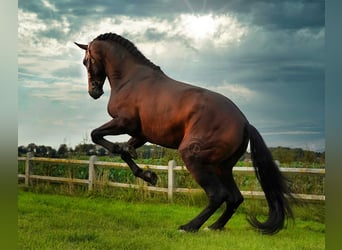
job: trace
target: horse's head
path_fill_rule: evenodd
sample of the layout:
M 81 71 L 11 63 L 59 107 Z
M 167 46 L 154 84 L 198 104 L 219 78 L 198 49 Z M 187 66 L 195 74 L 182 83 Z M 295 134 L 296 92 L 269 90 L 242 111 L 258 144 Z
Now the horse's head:
M 87 70 L 88 76 L 88 91 L 89 95 L 95 99 L 97 99 L 104 93 L 103 90 L 103 85 L 106 78 L 106 76 L 104 66 L 102 62 L 101 61 L 99 53 L 96 49 L 91 46 L 91 44 L 87 45 L 79 44 L 75 42 L 76 45 L 82 49 L 86 51 L 84 59 L 83 58 L 83 63 Z

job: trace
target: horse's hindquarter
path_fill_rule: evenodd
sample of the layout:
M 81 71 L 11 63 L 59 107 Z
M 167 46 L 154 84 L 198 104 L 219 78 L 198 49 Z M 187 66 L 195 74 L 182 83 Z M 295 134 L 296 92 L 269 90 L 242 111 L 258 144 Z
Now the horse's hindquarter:
M 197 107 L 200 107 L 193 113 L 189 123 L 188 130 L 183 140 L 180 150 L 184 149 L 193 151 L 193 147 L 197 147 L 197 155 L 213 162 L 217 160 L 222 159 L 236 152 L 243 142 L 244 138 L 244 130 L 247 120 L 240 110 L 227 98 L 217 93 L 205 90 L 202 94 L 198 101 Z

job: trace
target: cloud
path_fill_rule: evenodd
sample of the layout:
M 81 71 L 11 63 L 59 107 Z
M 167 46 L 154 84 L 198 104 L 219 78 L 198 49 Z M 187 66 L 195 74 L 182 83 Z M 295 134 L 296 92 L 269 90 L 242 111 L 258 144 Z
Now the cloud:
M 31 96 L 37 98 L 44 98 L 53 101 L 61 101 L 76 102 L 80 102 L 77 100 L 84 99 L 86 98 L 84 97 L 88 97 L 85 86 L 75 85 L 71 85 L 70 82 L 56 82 L 54 83 L 49 85 L 48 87 L 38 88 L 37 87 L 43 85 L 41 84 L 34 86 L 35 89 L 31 91 Z M 34 85 L 31 85 L 31 89 L 32 87 Z M 24 87 L 26 87 L 25 84 Z
M 50 10 L 54 12 L 58 11 L 55 5 L 51 3 L 47 0 L 42 0 L 43 5 Z
M 236 18 L 230 15 L 216 15 L 210 14 L 204 15 L 182 14 L 169 19 L 165 19 L 158 17 L 134 17 L 122 15 L 103 18 L 99 23 L 90 23 L 81 28 L 78 39 L 86 40 L 89 42 L 101 33 L 114 32 L 128 38 L 135 42 L 146 42 L 153 43 L 153 46 L 158 46 L 159 43 L 165 43 L 165 41 L 173 42 L 180 41 L 180 45 L 185 42 L 184 46 L 191 47 L 195 49 L 204 49 L 210 45 L 213 47 L 227 47 L 231 44 L 239 43 L 243 37 L 247 32 L 247 27 L 241 25 Z
M 232 16 L 228 15 L 214 15 L 210 14 L 204 15 L 196 15 L 182 14 L 175 20 L 177 29 L 175 31 L 178 36 L 183 37 L 187 37 L 188 40 L 201 48 L 204 47 L 200 45 L 211 43 L 215 47 L 227 47 L 231 44 L 235 44 L 240 42 L 242 38 L 246 35 L 247 31 L 247 27 L 242 26 L 237 19 Z
M 324 1 L 290 1 L 276 2 L 272 3 L 260 1 L 255 1 L 255 7 L 253 11 L 252 10 L 254 23 L 268 27 L 272 29 L 290 29 L 294 30 L 299 29 L 310 27 L 321 27 L 324 23 L 325 15 L 324 17 L 325 9 Z
M 25 11 L 19 8 L 18 13 L 18 34 L 19 40 L 29 41 L 30 39 L 32 43 L 38 42 L 42 38 L 46 39 L 47 38 L 58 40 L 59 37 L 57 36 L 59 33 L 65 35 L 69 33 L 71 25 L 66 16 L 58 16 L 55 18 L 43 19 L 39 18 L 38 14 L 34 12 Z M 48 31 L 53 31 L 57 32 L 49 35 Z
M 19 40 L 23 40 L 28 37 L 32 39 L 38 40 L 38 38 L 34 36 L 34 34 L 47 29 L 47 25 L 46 24 L 43 20 L 39 19 L 36 13 L 32 12 L 27 12 L 20 9 L 18 11 L 18 25 L 19 23 L 18 30 L 18 34 Z
M 240 101 L 248 102 L 250 101 L 258 95 L 258 93 L 247 87 L 240 85 L 227 83 L 226 81 L 221 85 L 213 87 L 208 86 L 210 89 L 214 91 L 222 94 L 235 101 L 242 102 Z

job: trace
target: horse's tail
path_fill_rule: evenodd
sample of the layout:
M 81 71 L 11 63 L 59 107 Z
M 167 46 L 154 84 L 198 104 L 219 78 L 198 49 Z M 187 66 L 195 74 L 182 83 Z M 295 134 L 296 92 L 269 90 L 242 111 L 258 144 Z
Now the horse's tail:
M 249 220 L 250 224 L 265 234 L 272 234 L 276 233 L 283 228 L 285 218 L 288 217 L 293 219 L 293 214 L 289 204 L 288 197 L 293 198 L 287 185 L 287 182 L 281 173 L 278 167 L 275 163 L 272 156 L 260 134 L 255 127 L 249 124 L 247 128 L 249 134 L 250 142 L 251 157 L 257 178 L 259 181 L 264 192 L 269 208 L 269 212 L 267 220 L 263 223 L 258 221 L 255 216 L 250 216 Z

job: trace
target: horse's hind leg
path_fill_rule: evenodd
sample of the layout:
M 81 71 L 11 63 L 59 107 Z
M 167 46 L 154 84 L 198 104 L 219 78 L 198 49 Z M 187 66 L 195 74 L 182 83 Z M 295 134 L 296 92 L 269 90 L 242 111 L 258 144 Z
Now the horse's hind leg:
M 226 209 L 216 222 L 212 224 L 209 228 L 215 230 L 219 230 L 223 229 L 225 225 L 235 212 L 238 207 L 243 201 L 244 200 L 242 195 L 237 186 L 233 178 L 231 170 L 227 170 L 227 173 L 223 174 L 221 178 L 220 178 L 222 182 L 227 188 L 229 192 L 229 194 L 225 202 L 226 202 Z
M 216 166 L 211 166 L 200 162 L 191 157 L 188 158 L 186 154 L 181 152 L 182 156 L 187 168 L 197 182 L 204 190 L 208 196 L 209 202 L 205 209 L 197 216 L 192 220 L 186 224 L 179 227 L 180 231 L 181 230 L 192 232 L 198 231 L 199 229 L 209 218 L 221 205 L 226 199 L 228 195 L 228 191 L 222 183 L 215 172 Z
M 204 210 L 192 220 L 188 223 L 179 227 L 180 231 L 181 230 L 192 232 L 198 231 L 199 229 L 209 218 L 221 205 L 225 200 L 227 196 L 227 190 L 222 186 L 220 181 L 215 174 L 209 171 L 202 170 L 202 166 L 198 166 L 199 171 L 190 170 L 192 174 L 201 187 L 205 190 L 209 200 L 208 204 Z
M 228 196 L 226 200 L 225 199 L 226 205 L 226 209 L 218 220 L 213 224 L 209 227 L 210 229 L 219 230 L 223 229 L 225 225 L 235 212 L 236 210 L 243 201 L 243 197 L 237 186 L 233 177 L 232 169 L 236 163 L 240 158 L 246 150 L 249 140 L 246 135 L 243 142 L 237 151 L 227 160 L 221 164 L 220 169 L 220 173 L 219 177 L 222 184 L 225 186 L 228 191 Z

